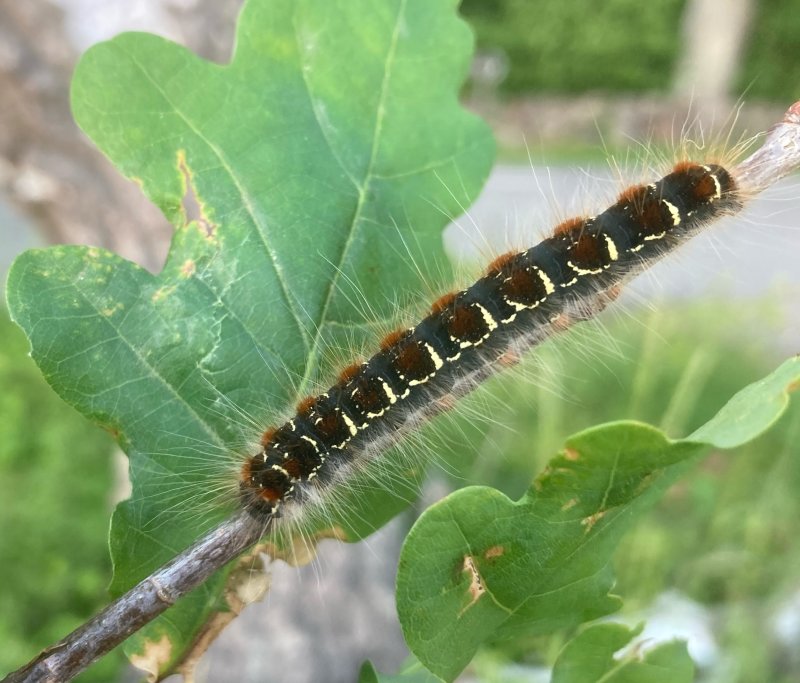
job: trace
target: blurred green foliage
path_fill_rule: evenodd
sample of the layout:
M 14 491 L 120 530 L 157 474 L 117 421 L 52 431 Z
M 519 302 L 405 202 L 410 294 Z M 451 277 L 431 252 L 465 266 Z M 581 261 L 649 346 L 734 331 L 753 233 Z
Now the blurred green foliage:
M 756 13 L 748 40 L 748 46 L 739 85 L 740 91 L 746 93 L 747 98 L 760 98 L 787 101 L 800 98 L 800 8 L 796 0 L 760 0 L 754 4 Z
M 516 374 L 491 384 L 435 432 L 462 459 L 465 442 L 482 443 L 467 482 L 494 485 L 513 497 L 518 497 L 568 434 L 605 421 L 626 418 L 646 420 L 680 437 L 703 423 L 738 389 L 769 372 L 777 361 L 765 357 L 763 345 L 749 342 L 743 330 L 753 330 L 762 339 L 777 323 L 763 306 L 737 307 L 736 315 L 717 301 L 625 318 L 606 316 L 604 323 L 584 325 L 538 351 Z M 721 650 L 734 664 L 728 683 L 757 681 L 786 682 L 800 679 L 800 660 L 771 636 L 774 613 L 800 585 L 800 471 L 800 406 L 795 402 L 778 426 L 753 443 L 730 453 L 713 453 L 624 539 L 615 563 L 619 592 L 629 612 L 645 608 L 663 591 L 673 587 L 710 609 L 719 626 L 715 634 Z M 0 597 L 0 673 L 17 665 L 79 624 L 105 602 L 108 563 L 105 539 L 112 482 L 109 460 L 111 441 L 61 402 L 46 385 L 28 357 L 25 337 L 3 316 L 0 320 L 0 401 L 0 518 L 5 532 L 0 536 L 0 564 L 4 589 Z M 564 640 L 539 638 L 501 644 L 475 661 L 482 680 L 504 680 L 509 661 L 550 665 Z M 111 681 L 122 662 L 119 654 L 100 660 L 80 681 Z M 473 418 L 475 411 L 492 416 L 491 423 Z
M 681 19 L 686 0 L 665 0 L 661 2 L 641 2 L 637 0 L 572 0 L 568 2 L 555 0 L 462 0 L 461 11 L 475 30 L 479 50 L 501 52 L 508 60 L 508 75 L 499 87 L 509 93 L 543 92 L 576 93 L 588 91 L 623 92 L 665 91 L 670 87 L 677 56 L 681 47 Z M 755 13 L 752 19 L 739 81 L 739 91 L 749 99 L 758 98 L 784 102 L 793 95 L 800 98 L 800 14 L 796 0 L 760 0 L 754 3 Z
M 111 573 L 106 540 L 112 488 L 111 439 L 80 416 L 56 396 L 27 354 L 29 345 L 21 331 L 9 321 L 6 311 L 0 310 L 0 432 L 0 579 L 0 675 L 17 667 L 79 625 L 107 602 L 106 587 Z M 121 656 L 115 654 L 100 661 L 77 680 L 86 682 L 111 680 L 122 664 Z
M 589 90 L 616 91 L 664 90 L 669 84 L 673 65 L 680 47 L 676 40 L 684 0 L 664 0 L 660 2 L 641 2 L 637 0 L 609 0 L 599 3 L 594 0 L 539 0 L 535 3 L 525 0 L 462 0 L 461 11 L 475 30 L 479 49 L 498 49 L 505 53 L 509 61 L 508 75 L 501 87 L 509 92 L 542 91 L 574 93 Z
M 689 307 L 634 312 L 630 319 L 606 315 L 602 322 L 583 325 L 537 351 L 511 379 L 493 381 L 452 420 L 442 435 L 457 457 L 463 457 L 467 443 L 483 443 L 466 482 L 459 478 L 457 485 L 476 483 L 497 487 L 516 500 L 569 434 L 607 421 L 631 418 L 657 425 L 673 437 L 686 436 L 710 418 L 737 390 L 767 374 L 779 361 L 765 353 L 763 339 L 779 324 L 765 303 L 736 306 L 710 301 Z M 776 640 L 771 625 L 777 611 L 800 587 L 800 470 L 800 403 L 795 400 L 777 426 L 755 441 L 731 452 L 711 453 L 690 475 L 670 490 L 665 499 L 624 538 L 614 560 L 618 594 L 623 597 L 626 613 L 642 614 L 663 591 L 676 590 L 707 608 L 718 627 L 714 634 L 722 655 L 733 668 L 724 675 L 726 683 L 800 681 L 800 660 Z M 533 665 L 551 665 L 563 638 L 539 638 L 499 644 L 503 656 L 476 661 L 482 680 L 499 680 L 485 671 L 486 662 L 494 660 L 495 672 L 511 659 Z M 475 415 L 491 416 L 491 423 L 475 419 Z
M 458 459 L 464 458 L 465 443 L 481 443 L 466 483 L 493 485 L 517 498 L 567 435 L 608 420 L 635 418 L 660 426 L 673 436 L 686 435 L 709 418 L 737 390 L 767 373 L 777 362 L 764 354 L 763 341 L 778 324 L 765 305 L 737 306 L 735 314 L 721 302 L 708 301 L 698 305 L 627 317 L 606 316 L 603 322 L 581 326 L 535 353 L 517 373 L 491 384 L 436 430 Z M 646 609 L 663 591 L 674 588 L 708 608 L 718 626 L 715 633 L 721 651 L 729 660 L 728 683 L 756 681 L 787 682 L 800 679 L 800 658 L 771 634 L 775 613 L 800 586 L 800 460 L 800 406 L 796 401 L 776 428 L 734 453 L 713 453 L 624 538 L 616 558 L 617 589 L 628 611 Z M 105 540 L 111 487 L 110 440 L 55 397 L 27 355 L 27 341 L 3 313 L 0 322 L 0 445 L 0 518 L 4 532 L 0 537 L 0 673 L 16 666 L 79 624 L 104 604 L 109 565 Z M 550 665 L 564 640 L 538 638 L 502 644 L 480 656 L 474 665 L 483 680 L 505 680 L 509 661 Z M 111 681 L 122 664 L 120 653 L 103 659 L 81 677 L 82 681 Z M 492 419 L 475 420 L 475 412 Z

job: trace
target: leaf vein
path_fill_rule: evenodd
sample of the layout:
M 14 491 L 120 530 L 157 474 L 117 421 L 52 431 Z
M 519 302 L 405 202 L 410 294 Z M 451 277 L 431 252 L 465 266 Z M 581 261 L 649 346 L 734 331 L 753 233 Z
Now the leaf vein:
M 362 184 L 355 183 L 359 191 L 358 199 L 339 258 L 328 286 L 314 337 L 311 351 L 300 386 L 300 391 L 304 392 L 319 354 L 323 328 L 343 266 L 353 241 L 357 226 L 361 220 L 371 183 L 374 177 L 374 168 L 383 127 L 387 94 L 389 87 L 399 39 L 400 31 L 408 0 L 401 0 L 395 20 L 389 45 L 384 62 L 384 70 L 378 104 L 376 108 L 370 156 Z M 309 97 L 313 101 L 313 96 L 308 82 L 304 77 Z M 295 30 L 295 37 L 299 42 L 299 35 Z
M 262 245 L 278 281 L 282 295 L 286 302 L 305 346 L 307 349 L 309 343 L 307 331 L 301 322 L 300 314 L 295 310 L 295 302 L 284 276 L 278 255 L 270 245 L 265 224 L 257 218 L 253 201 L 222 150 L 207 137 L 203 133 L 194 123 L 169 97 L 167 93 L 154 78 L 148 72 L 144 65 L 140 63 L 132 53 L 127 53 L 131 60 L 156 90 L 172 108 L 176 115 L 182 120 L 189 130 L 195 134 L 199 140 L 205 144 L 219 160 L 220 164 L 232 181 L 241 199 L 245 211 L 260 237 Z

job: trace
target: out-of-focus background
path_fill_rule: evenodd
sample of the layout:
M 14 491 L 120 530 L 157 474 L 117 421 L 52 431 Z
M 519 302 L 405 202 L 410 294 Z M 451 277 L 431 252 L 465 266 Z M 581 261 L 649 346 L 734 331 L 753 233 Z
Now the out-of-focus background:
M 501 160 L 477 205 L 445 237 L 460 259 L 480 258 L 484 236 L 495 245 L 529 242 L 570 209 L 587 209 L 581 195 L 613 197 L 621 182 L 609 159 L 636 164 L 649 144 L 666 151 L 686 134 L 698 141 L 711 130 L 731 131 L 731 139 L 769 127 L 800 94 L 800 17 L 795 0 L 571 0 L 462 0 L 462 12 L 476 32 L 478 50 L 463 100 L 493 124 Z M 623 310 L 542 350 L 523 376 L 483 391 L 498 424 L 484 427 L 470 480 L 491 485 L 517 497 L 569 433 L 602 421 L 635 417 L 661 426 L 674 436 L 685 435 L 715 412 L 733 392 L 800 350 L 800 183 L 793 177 L 755 203 L 745 217 L 721 226 L 629 288 Z M 702 680 L 732 683 L 800 681 L 800 408 L 796 404 L 775 430 L 737 453 L 712 455 L 628 536 L 617 556 L 618 592 L 625 597 L 624 620 L 648 620 L 647 638 L 687 637 Z M 216 61 L 228 59 L 240 0 L 0 0 L 0 281 L 14 256 L 27 247 L 56 243 L 87 243 L 110 248 L 156 272 L 162 266 L 171 233 L 168 223 L 84 138 L 71 119 L 68 96 L 70 72 L 83 49 L 122 30 L 145 29 L 171 38 Z M 37 374 L 22 334 L 0 314 L 0 674 L 18 666 L 104 605 L 110 571 L 104 535 L 113 499 L 124 491 L 124 469 L 110 439 L 61 402 Z M 390 672 L 407 657 L 394 614 L 393 575 L 400 543 L 412 519 L 408 514 L 355 548 L 323 543 L 317 563 L 298 571 L 275 563 L 272 590 L 263 604 L 253 606 L 218 640 L 202 663 L 198 678 L 209 681 L 351 681 L 364 657 Z M 478 657 L 462 680 L 546 681 L 560 638 L 501 643 Z M 118 652 L 99 663 L 81 678 L 86 681 L 136 680 Z M 427 494 L 433 499 L 458 483 L 434 473 Z M 456 418 L 440 428 L 439 439 L 468 429 Z

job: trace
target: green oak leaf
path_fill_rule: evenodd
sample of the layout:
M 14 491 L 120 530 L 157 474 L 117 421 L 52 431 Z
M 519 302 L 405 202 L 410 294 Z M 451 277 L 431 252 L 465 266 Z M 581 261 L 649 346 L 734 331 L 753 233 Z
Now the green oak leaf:
M 584 629 L 563 647 L 554 666 L 551 683 L 691 683 L 694 679 L 694 666 L 684 642 L 677 640 L 659 645 L 642 653 L 634 649 L 616 659 L 615 654 L 626 646 L 642 631 L 642 626 L 632 629 L 617 623 L 595 624 Z
M 708 447 L 731 448 L 751 440 L 770 427 L 786 408 L 789 393 L 800 383 L 800 357 L 788 360 L 768 377 L 739 392 L 717 415 L 686 440 L 671 441 L 655 428 L 632 422 L 613 423 L 587 430 L 568 439 L 562 452 L 552 460 L 525 496 L 515 502 L 493 488 L 477 487 L 462 488 L 426 510 L 408 534 L 401 553 L 397 584 L 397 606 L 405 638 L 415 656 L 436 675 L 451 681 L 467 665 L 482 642 L 521 633 L 541 634 L 576 625 L 617 610 L 621 600 L 609 594 L 614 581 L 611 565 L 612 554 L 623 534 Z
M 133 494 L 114 513 L 110 535 L 114 572 L 112 591 L 117 596 L 181 550 L 228 511 L 213 504 L 219 496 L 235 506 L 236 457 L 247 437 L 284 416 L 294 400 L 319 388 L 314 380 L 331 365 L 322 350 L 348 345 L 371 333 L 365 318 L 391 318 L 399 297 L 443 271 L 442 228 L 474 200 L 490 168 L 495 148 L 486 124 L 460 108 L 457 97 L 471 58 L 472 34 L 456 13 L 457 0 L 249 0 L 241 13 L 233 59 L 227 66 L 206 62 L 182 47 L 154 35 L 124 34 L 90 49 L 77 66 L 72 88 L 73 111 L 80 126 L 125 175 L 136 181 L 176 228 L 165 267 L 157 276 L 103 249 L 67 246 L 25 252 L 14 264 L 7 283 L 10 312 L 30 339 L 33 357 L 50 383 L 67 402 L 117 435 L 129 457 Z M 175 664 L 219 602 L 225 576 L 219 574 L 127 644 L 130 652 L 140 655 L 157 642 L 162 673 Z M 388 487 L 355 522 L 340 521 L 336 535 L 354 540 L 372 531 L 406 503 L 409 492 Z M 64 444 L 64 458 L 81 444 Z
M 435 676 L 412 657 L 404 664 L 397 673 L 393 675 L 389 675 L 378 672 L 372 663 L 368 661 L 364 662 L 359 673 L 358 683 L 440 683 L 441 679 Z

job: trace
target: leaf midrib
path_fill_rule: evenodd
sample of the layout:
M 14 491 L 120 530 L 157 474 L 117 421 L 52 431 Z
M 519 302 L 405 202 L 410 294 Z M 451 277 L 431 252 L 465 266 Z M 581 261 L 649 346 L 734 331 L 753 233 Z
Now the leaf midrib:
M 400 26 L 405 14 L 407 0 L 400 0 L 391 38 L 384 61 L 384 71 L 376 111 L 369 159 L 362 183 L 358 187 L 358 199 L 353 216 L 348 227 L 346 238 L 334 268 L 333 276 L 328 285 L 318 321 L 315 325 L 315 331 L 304 372 L 298 388 L 298 394 L 304 394 L 313 374 L 321 350 L 323 330 L 346 258 L 349 252 L 364 209 L 371 184 L 374 178 L 373 172 L 383 126 L 386 98 L 399 40 Z M 352 178 L 343 164 L 337 157 L 330 142 L 326 137 L 324 127 L 318 116 L 311 87 L 301 63 L 301 71 L 312 110 L 323 137 L 327 142 L 332 154 L 345 173 Z M 295 38 L 299 46 L 300 36 L 295 24 Z M 298 55 L 302 55 L 302 50 L 298 50 Z

